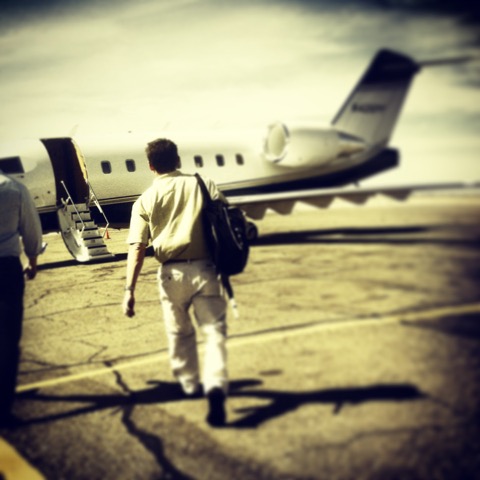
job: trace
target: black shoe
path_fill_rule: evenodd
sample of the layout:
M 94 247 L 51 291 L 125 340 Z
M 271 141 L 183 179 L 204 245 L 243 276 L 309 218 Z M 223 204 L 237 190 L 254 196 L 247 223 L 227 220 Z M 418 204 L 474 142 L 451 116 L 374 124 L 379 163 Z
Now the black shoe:
M 219 427 L 225 425 L 226 418 L 225 407 L 225 395 L 222 389 L 218 388 L 213 388 L 207 395 L 209 406 L 209 412 L 206 418 L 207 423 L 214 427 Z

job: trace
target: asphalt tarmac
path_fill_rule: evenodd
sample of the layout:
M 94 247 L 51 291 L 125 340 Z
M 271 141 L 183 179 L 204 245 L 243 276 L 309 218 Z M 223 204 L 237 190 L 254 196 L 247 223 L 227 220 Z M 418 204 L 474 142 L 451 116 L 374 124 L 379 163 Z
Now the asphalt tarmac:
M 137 291 L 137 315 L 130 320 L 121 313 L 126 260 L 126 231 L 110 230 L 107 245 L 116 256 L 114 262 L 77 265 L 70 257 L 57 233 L 46 237 L 49 246 L 41 259 L 38 277 L 27 285 L 22 353 L 15 413 L 23 422 L 15 428 L 0 430 L 0 478 L 11 479 L 244 479 L 480 479 L 480 195 L 413 196 L 406 204 L 378 200 L 365 207 L 349 207 L 339 203 L 327 210 L 302 209 L 289 216 L 269 215 L 257 224 L 262 235 L 253 247 L 246 272 L 232 279 L 240 314 L 238 319 L 229 314 L 229 367 L 231 380 L 227 426 L 215 429 L 205 424 L 206 400 L 183 400 L 170 373 L 155 279 L 156 265 L 152 256 L 146 259 Z

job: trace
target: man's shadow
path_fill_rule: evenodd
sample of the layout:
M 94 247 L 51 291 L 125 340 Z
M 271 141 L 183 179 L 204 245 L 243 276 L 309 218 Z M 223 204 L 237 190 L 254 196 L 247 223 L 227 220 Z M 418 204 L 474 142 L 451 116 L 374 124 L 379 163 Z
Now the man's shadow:
M 169 457 L 165 449 L 164 440 L 157 434 L 143 428 L 134 421 L 133 412 L 136 406 L 184 401 L 193 401 L 185 397 L 177 383 L 152 381 L 147 383 L 154 386 L 132 392 L 124 381 L 119 372 L 115 371 L 117 384 L 123 392 L 112 394 L 77 394 L 65 396 L 42 394 L 37 391 L 26 392 L 21 395 L 25 401 L 86 403 L 74 409 L 29 420 L 25 425 L 40 424 L 87 414 L 107 409 L 113 409 L 121 413 L 121 421 L 130 435 L 136 438 L 153 456 L 167 477 L 182 480 L 194 480 L 189 476 L 182 472 Z M 263 405 L 237 409 L 236 413 L 245 414 L 245 416 L 226 425 L 227 428 L 256 428 L 265 422 L 285 414 L 307 404 L 333 404 L 335 414 L 339 412 L 344 404 L 348 403 L 353 405 L 373 401 L 412 401 L 425 397 L 415 386 L 406 384 L 392 384 L 319 390 L 303 392 L 291 392 L 261 389 L 262 381 L 254 379 L 231 381 L 229 397 L 251 397 L 260 399 Z M 264 400 L 270 400 L 269 405 L 264 405 Z
M 256 398 L 262 401 L 262 405 L 236 409 L 235 412 L 245 415 L 225 426 L 233 428 L 256 428 L 267 421 L 286 414 L 308 404 L 331 404 L 333 408 L 333 414 L 338 414 L 344 405 L 356 405 L 368 402 L 389 402 L 412 401 L 425 398 L 425 396 L 416 386 L 408 384 L 384 384 L 368 386 L 337 388 L 298 392 L 293 392 L 258 388 L 264 382 L 255 379 L 231 380 L 229 394 L 229 398 Z M 124 389 L 125 393 L 104 394 L 78 394 L 62 396 L 58 395 L 41 394 L 36 391 L 22 394 L 24 400 L 46 402 L 60 402 L 85 403 L 86 405 L 70 410 L 31 419 L 24 423 L 29 425 L 45 423 L 91 413 L 107 409 L 128 410 L 130 413 L 135 406 L 176 402 L 186 402 L 195 400 L 185 396 L 181 390 L 178 383 L 171 382 L 149 381 L 152 386 L 141 390 L 133 391 Z M 265 405 L 265 400 L 269 400 L 269 404 Z
M 236 428 L 256 428 L 265 422 L 286 414 L 308 404 L 333 404 L 333 414 L 338 414 L 345 405 L 356 405 L 369 402 L 389 402 L 412 401 L 422 399 L 426 397 L 416 386 L 408 384 L 385 384 L 362 387 L 354 387 L 336 388 L 303 392 L 285 392 L 270 390 L 240 390 L 232 393 L 232 397 L 254 397 L 264 400 L 270 400 L 270 404 L 239 409 L 235 411 L 247 414 L 228 426 Z

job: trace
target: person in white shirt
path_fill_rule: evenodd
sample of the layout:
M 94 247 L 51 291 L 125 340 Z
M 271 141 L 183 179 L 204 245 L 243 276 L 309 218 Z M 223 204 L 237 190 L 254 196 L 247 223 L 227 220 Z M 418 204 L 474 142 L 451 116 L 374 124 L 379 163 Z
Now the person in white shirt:
M 7 176 L 0 169 L 0 425 L 7 426 L 11 424 L 14 419 L 11 411 L 14 400 L 20 354 L 20 342 L 22 330 L 23 315 L 24 275 L 29 279 L 34 279 L 37 272 L 37 256 L 42 252 L 42 231 L 40 219 L 32 198 L 27 188 L 22 184 Z M 28 263 L 24 270 L 20 259 L 22 244 Z
M 135 314 L 135 302 L 134 291 L 143 262 L 147 245 L 151 242 L 155 257 L 160 264 L 158 272 L 158 283 L 169 349 L 171 369 L 186 395 L 195 397 L 200 395 L 199 365 L 196 341 L 196 332 L 188 310 L 192 305 L 196 321 L 205 338 L 205 352 L 203 368 L 203 389 L 208 401 L 209 409 L 206 419 L 211 426 L 221 426 L 225 424 L 226 416 L 224 405 L 228 388 L 226 338 L 226 301 L 223 287 L 207 249 L 202 220 L 203 196 L 195 176 L 184 174 L 177 169 L 180 163 L 177 147 L 171 140 L 158 139 L 148 144 L 146 151 L 150 167 L 155 176 L 152 186 L 141 195 L 132 208 L 129 236 L 126 243 L 130 244 L 127 261 L 126 285 L 123 306 L 124 314 L 130 317 Z M 213 182 L 207 179 L 205 183 L 213 198 L 219 198 L 226 201 Z

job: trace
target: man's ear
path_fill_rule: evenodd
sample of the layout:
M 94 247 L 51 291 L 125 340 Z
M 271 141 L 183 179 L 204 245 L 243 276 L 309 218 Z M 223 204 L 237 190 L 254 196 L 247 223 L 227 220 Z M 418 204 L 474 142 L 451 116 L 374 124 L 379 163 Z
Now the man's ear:
M 152 172 L 155 172 L 155 169 L 151 163 L 149 161 L 149 167 Z

